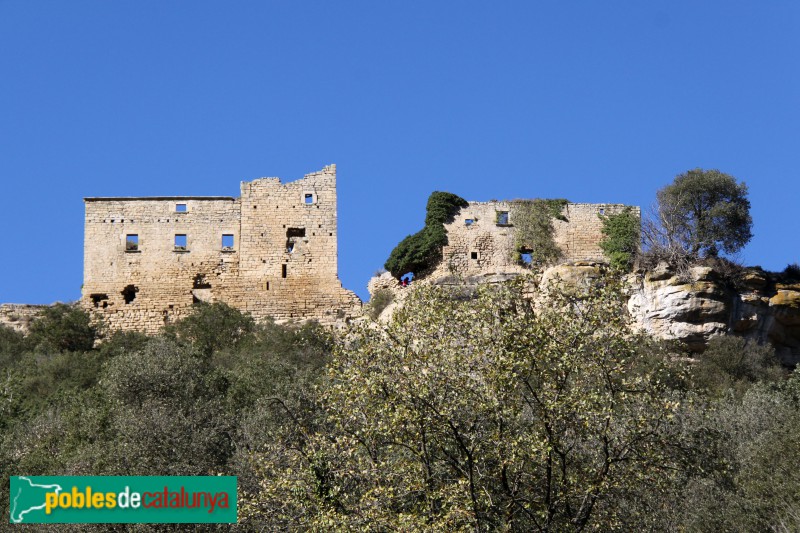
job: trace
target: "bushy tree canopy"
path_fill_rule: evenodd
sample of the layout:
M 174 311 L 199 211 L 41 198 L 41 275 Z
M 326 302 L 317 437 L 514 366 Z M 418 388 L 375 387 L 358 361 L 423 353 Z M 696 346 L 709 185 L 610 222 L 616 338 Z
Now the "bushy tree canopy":
M 613 530 L 619 528 L 623 515 L 633 515 L 636 503 L 625 496 L 645 486 L 656 493 L 678 469 L 682 438 L 677 422 L 684 400 L 655 378 L 656 368 L 642 364 L 641 338 L 628 333 L 619 294 L 606 286 L 575 297 L 555 293 L 536 304 L 526 297 L 523 283 L 497 287 L 482 287 L 475 296 L 424 287 L 413 293 L 384 329 L 368 323 L 353 330 L 336 351 L 321 398 L 325 431 L 320 433 L 288 431 L 287 441 L 273 443 L 262 450 L 262 497 L 246 507 L 246 512 L 268 516 L 274 529 L 295 528 L 315 530 L 488 531 L 548 531 Z
M 215 351 L 235 348 L 252 334 L 255 328 L 253 318 L 222 302 L 206 303 L 199 302 L 194 305 L 193 312 L 187 317 L 175 324 L 169 326 L 166 330 L 167 334 L 189 342 L 201 353 L 208 355 Z
M 394 277 L 399 277 L 409 272 L 420 273 L 431 268 L 440 260 L 443 246 L 447 245 L 448 241 L 444 224 L 450 220 L 460 208 L 467 207 L 469 202 L 452 193 L 436 191 L 429 196 L 426 208 L 425 227 L 420 231 L 403 239 L 392 251 L 384 266 Z
M 25 340 L 31 348 L 41 352 L 86 351 L 92 348 L 97 335 L 97 327 L 91 323 L 91 317 L 76 305 L 58 303 L 43 309 L 41 314 L 33 323 Z
M 716 256 L 720 251 L 730 254 L 735 253 L 747 244 L 751 238 L 752 221 L 746 183 L 737 182 L 735 178 L 718 170 L 705 170 L 697 168 L 677 176 L 673 183 L 659 190 L 657 194 L 657 219 L 651 237 L 652 244 L 680 250 L 693 257 L 706 256 Z

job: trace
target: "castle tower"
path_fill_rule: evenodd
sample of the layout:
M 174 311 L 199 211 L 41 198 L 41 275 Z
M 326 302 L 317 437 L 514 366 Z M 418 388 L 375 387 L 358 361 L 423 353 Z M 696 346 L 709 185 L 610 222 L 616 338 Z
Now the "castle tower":
M 241 197 L 207 197 L 85 198 L 84 284 L 81 305 L 104 319 L 111 328 L 155 333 L 166 324 L 189 314 L 193 303 L 220 301 L 251 314 L 257 321 L 271 317 L 277 320 L 314 319 L 326 324 L 361 313 L 361 302 L 352 292 L 342 288 L 337 272 L 337 209 L 335 164 L 284 185 L 278 178 L 263 178 L 241 184 Z

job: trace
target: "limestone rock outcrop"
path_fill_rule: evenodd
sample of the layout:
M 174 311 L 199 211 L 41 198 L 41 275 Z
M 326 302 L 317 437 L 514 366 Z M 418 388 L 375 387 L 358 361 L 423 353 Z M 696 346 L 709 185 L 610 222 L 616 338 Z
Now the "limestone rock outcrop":
M 604 266 L 600 263 L 589 261 L 574 261 L 556 265 L 548 268 L 543 271 L 540 283 L 540 287 L 546 288 L 557 288 L 561 290 L 569 290 L 585 288 L 590 286 L 603 275 Z
M 367 307 L 374 305 L 376 295 L 380 292 L 385 292 L 389 294 L 391 299 L 389 304 L 381 309 L 376 318 L 380 321 L 385 322 L 391 319 L 394 312 L 404 301 L 409 291 L 409 287 L 404 287 L 389 272 L 385 272 L 379 275 L 373 276 L 368 283 L 368 290 L 371 296 L 370 301 L 367 305 Z
M 634 325 L 658 338 L 683 342 L 692 352 L 702 352 L 711 338 L 722 335 L 738 335 L 760 343 L 768 342 L 773 345 L 780 360 L 791 365 L 800 363 L 800 283 L 778 283 L 774 275 L 757 268 L 746 269 L 733 284 L 710 266 L 694 266 L 681 276 L 663 264 L 648 272 L 628 275 L 625 283 L 629 295 L 628 306 Z M 601 263 L 589 261 L 571 261 L 547 268 L 533 282 L 544 295 L 549 286 L 568 291 L 587 287 L 601 278 L 606 267 Z M 450 275 L 427 278 L 416 283 L 458 286 L 467 291 L 476 289 L 479 284 L 500 282 L 519 276 L 519 272 L 487 271 L 482 274 L 464 277 Z M 379 289 L 392 291 L 394 300 L 381 315 L 381 320 L 387 320 L 404 299 L 408 289 L 399 286 L 394 278 L 386 274 L 371 280 L 369 286 L 371 295 Z
M 786 285 L 772 282 L 768 274 L 758 269 L 747 269 L 735 287 L 725 281 L 719 273 L 706 266 L 691 267 L 685 277 L 680 276 L 663 265 L 631 280 L 631 294 L 628 309 L 637 326 L 661 339 L 675 340 L 685 343 L 691 351 L 701 352 L 712 337 L 728 334 L 738 335 L 759 342 L 772 342 L 779 358 L 788 365 L 800 362 L 800 284 Z
M 690 271 L 691 278 L 687 281 L 662 269 L 644 275 L 638 290 L 634 290 L 629 302 L 629 310 L 631 315 L 642 328 L 659 338 L 679 340 L 685 343 L 691 350 L 701 351 L 712 336 L 724 334 L 727 330 L 732 296 L 718 280 L 712 270 L 707 267 L 693 267 Z
M 24 304 L 0 304 L 0 324 L 11 328 L 17 331 L 27 334 L 31 324 L 42 312 L 47 307 L 46 305 Z

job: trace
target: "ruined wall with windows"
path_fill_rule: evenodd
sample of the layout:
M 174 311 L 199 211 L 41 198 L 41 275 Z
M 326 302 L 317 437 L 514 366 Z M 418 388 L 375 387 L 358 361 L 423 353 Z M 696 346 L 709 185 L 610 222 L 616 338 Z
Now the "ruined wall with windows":
M 505 273 L 524 272 L 528 267 L 526 263 L 530 261 L 536 262 L 536 250 L 519 250 L 514 222 L 514 203 L 506 201 L 469 202 L 469 206 L 461 209 L 452 222 L 445 224 L 449 244 L 443 248 L 442 261 L 429 277 L 433 279 L 452 275 L 463 276 L 477 276 L 492 273 Z M 603 239 L 602 228 L 602 216 L 620 213 L 626 206 L 618 204 L 565 203 L 559 218 L 553 218 L 553 240 L 561 252 L 560 261 L 607 261 L 599 245 Z M 639 207 L 633 207 L 635 214 L 640 215 Z
M 337 272 L 337 227 L 336 168 L 332 165 L 294 182 L 282 184 L 278 178 L 263 178 L 241 184 L 241 197 L 85 198 L 86 208 L 82 305 L 98 315 L 113 329 L 125 329 L 155 333 L 163 326 L 188 314 L 193 303 L 221 301 L 248 313 L 258 320 L 315 319 L 327 324 L 361 314 L 361 303 L 355 294 L 342 288 Z

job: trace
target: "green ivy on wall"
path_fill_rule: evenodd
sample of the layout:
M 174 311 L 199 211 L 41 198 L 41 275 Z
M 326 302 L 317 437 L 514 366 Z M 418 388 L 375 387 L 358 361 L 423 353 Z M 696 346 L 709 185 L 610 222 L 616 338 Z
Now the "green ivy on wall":
M 635 257 L 639 250 L 641 224 L 640 219 L 630 206 L 619 213 L 601 216 L 603 226 L 601 231 L 605 237 L 599 244 L 604 253 L 610 261 L 612 268 L 628 271 L 632 268 Z
M 515 249 L 511 260 L 522 263 L 521 252 L 530 251 L 533 261 L 540 264 L 553 262 L 561 258 L 562 252 L 555 242 L 553 236 L 554 232 L 553 219 L 566 220 L 562 213 L 563 209 L 569 202 L 565 199 L 535 199 L 531 200 L 515 200 L 511 202 L 511 218 L 516 231 Z

